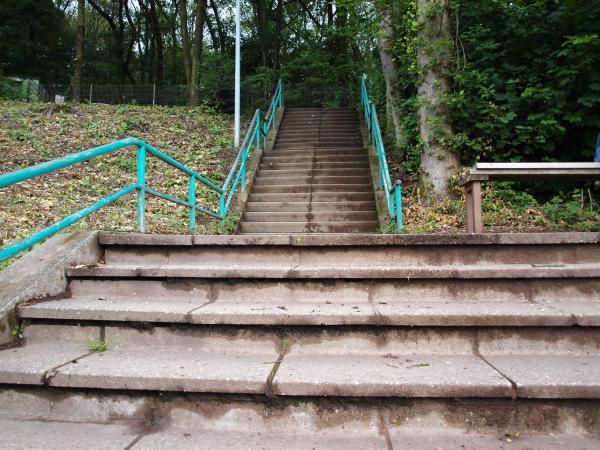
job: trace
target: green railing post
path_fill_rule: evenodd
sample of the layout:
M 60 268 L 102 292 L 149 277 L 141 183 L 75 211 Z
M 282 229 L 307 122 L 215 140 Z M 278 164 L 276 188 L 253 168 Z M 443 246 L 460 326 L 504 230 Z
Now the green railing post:
M 194 233 L 196 229 L 196 189 L 195 178 L 193 175 L 189 177 L 189 192 L 188 201 L 190 205 L 189 228 L 190 235 Z
M 256 129 L 258 130 L 257 135 L 256 150 L 258 151 L 259 147 L 260 149 L 261 137 L 261 119 L 260 110 L 257 110 L 257 127 Z
M 402 204 L 401 183 L 399 179 L 395 184 L 394 194 L 396 206 L 396 228 L 398 233 L 402 233 L 403 229 L 403 221 Z
M 225 200 L 226 192 L 222 192 L 220 195 L 219 200 L 219 213 L 221 217 L 224 217 L 226 212 L 225 209 Z
M 137 216 L 138 230 L 141 234 L 145 232 L 144 214 L 145 214 L 145 192 L 146 188 L 145 183 L 146 159 L 146 149 L 145 145 L 139 145 L 137 153 Z
M 245 192 L 246 171 L 246 166 L 247 154 L 242 148 L 242 153 L 241 166 L 240 171 L 241 169 L 241 181 L 240 179 L 241 187 L 241 192 Z M 251 145 L 251 142 L 247 144 L 249 149 Z

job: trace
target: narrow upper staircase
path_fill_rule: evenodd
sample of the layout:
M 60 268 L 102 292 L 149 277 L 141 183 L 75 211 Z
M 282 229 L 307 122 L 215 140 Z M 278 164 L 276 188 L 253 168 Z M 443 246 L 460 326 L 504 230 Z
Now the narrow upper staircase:
M 240 230 L 241 234 L 272 233 L 338 233 L 375 232 L 378 224 L 372 180 L 367 153 L 362 144 L 357 111 L 352 108 L 307 108 L 289 109 L 285 110 L 273 150 L 263 155 L 241 222 Z

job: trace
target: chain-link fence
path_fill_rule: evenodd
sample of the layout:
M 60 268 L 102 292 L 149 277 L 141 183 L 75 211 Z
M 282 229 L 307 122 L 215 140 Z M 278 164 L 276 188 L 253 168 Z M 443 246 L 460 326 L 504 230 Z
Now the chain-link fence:
M 116 104 L 165 105 L 190 105 L 190 93 L 187 85 L 168 85 L 140 84 L 130 85 L 86 84 L 81 86 L 81 101 L 89 103 Z M 331 107 L 354 106 L 359 102 L 359 87 L 351 86 L 316 87 L 303 84 L 296 84 L 289 86 L 285 85 L 285 105 L 291 107 Z M 212 107 L 223 112 L 232 112 L 234 108 L 234 93 L 233 86 L 196 86 L 195 93 L 198 103 Z M 242 86 L 241 93 L 242 109 L 247 110 L 267 107 L 272 95 L 272 88 L 262 88 L 254 86 Z M 36 86 L 37 92 L 33 97 L 37 97 L 37 101 L 50 102 L 62 100 L 69 101 L 73 98 L 72 87 L 68 85 L 52 84 L 40 84 Z

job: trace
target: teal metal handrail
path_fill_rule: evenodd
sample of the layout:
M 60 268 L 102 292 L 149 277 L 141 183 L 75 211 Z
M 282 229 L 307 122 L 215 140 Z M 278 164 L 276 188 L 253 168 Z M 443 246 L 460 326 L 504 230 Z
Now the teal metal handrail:
M 271 102 L 268 110 L 265 116 L 265 121 L 263 127 L 263 133 L 266 137 L 270 130 L 275 123 L 276 115 L 278 108 L 283 107 L 283 83 L 280 79 L 277 84 L 276 89 Z
M 401 188 L 401 181 L 398 180 L 394 183 L 391 182 L 387 161 L 376 110 L 374 103 L 369 99 L 366 84 L 366 78 L 361 79 L 361 102 L 364 112 L 366 126 L 369 134 L 369 141 L 372 146 L 376 148 L 378 159 L 378 170 L 380 187 L 385 193 L 390 218 L 396 222 L 396 229 L 399 233 L 403 231 L 402 197 Z
M 152 195 L 189 208 L 189 230 L 192 234 L 196 229 L 196 213 L 203 213 L 220 220 L 224 220 L 240 183 L 243 192 L 246 178 L 247 161 L 254 144 L 260 148 L 262 127 L 260 110 L 257 109 L 232 167 L 222 187 L 218 186 L 208 179 L 138 138 L 128 138 L 12 172 L 0 176 L 0 188 L 8 187 L 17 183 L 49 173 L 114 152 L 130 147 L 137 147 L 137 182 L 126 186 L 114 193 L 38 232 L 18 242 L 0 250 L 0 262 L 5 261 L 20 252 L 27 249 L 98 210 L 133 191 L 137 191 L 137 223 L 139 232 L 145 232 L 145 199 L 147 194 Z M 156 157 L 189 176 L 189 184 L 186 201 L 155 190 L 146 184 L 146 159 L 148 154 Z M 196 202 L 196 185 L 198 181 L 219 194 L 219 212 L 199 206 Z M 271 104 L 269 126 L 265 128 L 268 133 L 277 110 L 283 103 L 283 88 L 280 80 Z

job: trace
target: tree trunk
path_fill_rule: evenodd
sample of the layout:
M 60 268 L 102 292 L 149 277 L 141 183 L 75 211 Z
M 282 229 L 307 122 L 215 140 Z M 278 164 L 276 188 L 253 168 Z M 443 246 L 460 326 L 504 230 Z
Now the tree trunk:
M 73 100 L 78 103 L 81 101 L 81 83 L 84 61 L 85 28 L 85 0 L 78 0 L 77 19 L 76 57 L 75 68 L 73 79 Z
M 397 148 L 404 141 L 403 134 L 400 123 L 400 116 L 398 106 L 401 97 L 398 74 L 400 69 L 394 58 L 391 50 L 391 46 L 395 37 L 393 25 L 394 13 L 391 9 L 394 5 L 376 5 L 377 10 L 379 17 L 379 38 L 378 47 L 386 88 L 386 125 L 385 129 L 388 136 L 393 136 L 393 141 Z
M 153 68 L 153 81 L 157 84 L 162 84 L 164 80 L 164 45 L 161 27 L 156 6 L 156 0 L 149 0 L 150 8 L 150 15 L 153 32 L 154 48 L 156 55 L 155 64 Z
M 226 37 L 221 20 L 219 14 L 217 5 L 215 0 L 210 0 L 211 7 L 213 11 L 217 28 L 217 30 L 219 37 L 221 52 L 225 54 L 226 48 Z
M 196 5 L 196 12 L 194 36 L 194 45 L 192 57 L 192 66 L 190 84 L 189 100 L 191 105 L 199 105 L 198 91 L 197 84 L 198 86 L 199 73 L 202 55 L 203 37 L 204 22 L 206 10 L 206 0 L 197 0 Z
M 268 33 L 266 21 L 265 7 L 264 0 L 254 0 L 253 2 L 255 9 L 257 28 L 257 34 L 259 42 L 259 46 L 261 55 L 261 63 L 263 67 L 267 67 L 268 62 L 267 49 L 267 37 Z
M 189 34 L 188 29 L 187 0 L 180 0 L 180 23 L 182 40 L 183 58 L 186 81 L 189 91 L 191 80 L 191 75 L 192 67 L 191 69 L 190 46 Z
M 419 107 L 418 115 L 420 135 L 423 145 L 421 160 L 422 171 L 421 178 L 423 189 L 434 198 L 453 198 L 453 192 L 448 182 L 459 166 L 459 156 L 449 148 L 453 133 L 447 107 L 442 98 L 451 91 L 449 75 L 452 47 L 447 0 L 418 0 L 418 37 L 417 58 L 420 69 L 418 83 Z
M 277 0 L 276 13 L 275 38 L 274 36 L 274 48 L 273 69 L 278 70 L 280 67 L 280 58 L 282 37 L 283 19 L 283 0 Z

